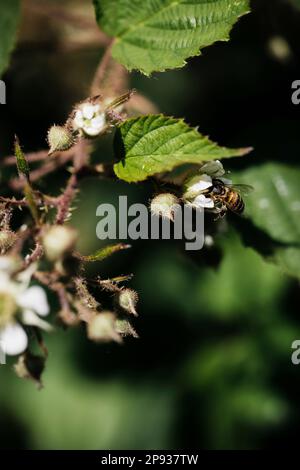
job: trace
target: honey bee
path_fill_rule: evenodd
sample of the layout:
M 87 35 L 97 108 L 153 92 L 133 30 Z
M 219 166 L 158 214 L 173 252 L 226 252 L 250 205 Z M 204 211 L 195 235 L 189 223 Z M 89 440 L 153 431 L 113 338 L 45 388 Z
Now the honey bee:
M 234 213 L 240 215 L 244 212 L 245 204 L 241 194 L 246 195 L 253 190 L 252 186 L 241 184 L 235 185 L 226 183 L 219 179 L 212 179 L 212 185 L 205 194 L 206 196 L 211 198 L 214 202 L 216 211 L 219 215 L 219 217 L 223 217 L 226 213 L 228 209 L 229 210 Z

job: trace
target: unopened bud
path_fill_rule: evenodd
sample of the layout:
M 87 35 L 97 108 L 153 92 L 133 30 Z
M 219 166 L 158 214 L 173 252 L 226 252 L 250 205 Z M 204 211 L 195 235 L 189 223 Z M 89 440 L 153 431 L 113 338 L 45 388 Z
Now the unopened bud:
M 9 230 L 1 230 L 0 233 L 0 252 L 4 252 L 14 244 L 16 240 L 17 236 L 15 233 Z
M 158 216 L 169 219 L 173 221 L 174 219 L 174 215 L 179 206 L 179 200 L 174 194 L 170 193 L 163 193 L 154 197 L 151 203 L 150 209 L 152 214 Z
M 135 338 L 139 338 L 138 334 L 137 333 L 129 321 L 124 319 L 117 319 L 116 322 L 116 330 L 120 335 L 125 337 L 127 336 L 131 336 Z
M 49 155 L 51 155 L 57 151 L 64 151 L 70 149 L 74 145 L 75 141 L 74 137 L 71 131 L 66 127 L 54 125 L 49 129 L 48 134 L 48 143 L 50 148 Z
M 138 315 L 136 310 L 136 306 L 138 299 L 138 295 L 134 290 L 127 288 L 121 290 L 118 294 L 118 303 L 120 307 L 128 313 L 132 314 L 136 316 Z
M 94 316 L 88 324 L 87 329 L 88 338 L 94 341 L 99 342 L 107 342 L 114 341 L 120 343 L 122 342 L 122 338 L 116 330 L 116 318 L 114 313 L 109 311 L 103 311 Z
M 77 238 L 77 232 L 73 227 L 59 225 L 55 225 L 50 227 L 44 235 L 42 240 L 46 256 L 50 261 L 54 261 L 58 260 L 62 258 L 69 253 L 74 248 Z

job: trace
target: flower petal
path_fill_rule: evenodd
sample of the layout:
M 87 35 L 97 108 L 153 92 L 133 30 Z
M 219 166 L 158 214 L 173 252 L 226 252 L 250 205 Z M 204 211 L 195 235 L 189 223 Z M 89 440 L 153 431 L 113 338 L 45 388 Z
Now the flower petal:
M 10 274 L 17 270 L 20 265 L 20 260 L 16 257 L 9 256 L 5 255 L 1 256 L 0 257 L 0 271 L 7 273 L 5 274 Z
M 99 135 L 102 130 L 102 126 L 98 127 L 95 128 L 90 125 L 88 126 L 84 126 L 83 129 L 86 135 L 91 136 L 95 136 Z
M 84 104 L 81 109 L 82 113 L 84 118 L 90 120 L 94 116 L 95 110 L 95 106 L 94 106 L 91 104 Z
M 10 277 L 6 274 L 8 273 L 2 272 L 0 270 L 0 292 L 7 292 L 7 291 L 10 287 L 11 282 Z
M 102 129 L 105 125 L 105 115 L 103 114 L 99 114 L 101 115 L 98 115 L 94 118 L 93 118 L 91 122 L 91 126 L 94 128 L 100 128 Z
M 1 347 L 5 354 L 10 355 L 16 355 L 20 354 L 26 350 L 28 343 L 28 339 L 26 334 L 23 328 L 17 323 L 10 323 L 0 330 Z
M 214 201 L 210 198 L 205 197 L 203 194 L 200 194 L 200 195 L 196 197 L 192 203 L 193 206 L 198 207 L 209 208 L 213 208 L 214 206 Z
M 198 174 L 190 179 L 185 185 L 184 188 L 185 191 L 182 198 L 189 202 L 193 200 L 199 195 L 203 193 L 208 189 L 212 187 L 213 184 L 212 179 L 209 175 L 205 174 L 201 175 Z
M 53 327 L 47 322 L 41 319 L 37 314 L 30 310 L 25 310 L 22 315 L 22 321 L 25 325 L 34 326 L 49 332 L 53 330 Z
M 19 273 L 16 277 L 16 279 L 20 285 L 22 286 L 23 292 L 28 287 L 32 277 L 33 273 L 36 271 L 37 267 L 37 263 L 31 263 L 29 267 L 23 271 Z
M 49 314 L 49 307 L 47 299 L 46 294 L 43 288 L 39 286 L 32 286 L 22 293 L 18 295 L 17 302 L 21 308 L 26 309 L 32 310 L 41 316 L 45 316 Z
M 82 128 L 84 124 L 84 120 L 83 116 L 82 111 L 78 110 L 75 115 L 73 122 L 73 125 L 77 128 Z

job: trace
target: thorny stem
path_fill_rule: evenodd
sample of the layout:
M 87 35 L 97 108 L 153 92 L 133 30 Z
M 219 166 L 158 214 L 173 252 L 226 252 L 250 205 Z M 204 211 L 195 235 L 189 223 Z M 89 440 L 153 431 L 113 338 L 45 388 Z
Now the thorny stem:
M 56 218 L 56 223 L 59 224 L 63 224 L 68 218 L 70 214 L 70 206 L 76 194 L 78 181 L 76 173 L 73 173 L 69 179 L 68 183 L 64 192 L 61 197 Z
M 56 218 L 56 224 L 63 224 L 68 218 L 70 214 L 70 209 L 72 202 L 76 196 L 78 183 L 78 174 L 86 163 L 88 163 L 89 158 L 89 154 L 87 150 L 87 144 L 85 140 L 80 140 L 76 146 L 75 153 L 73 158 L 73 162 L 74 166 L 73 173 L 69 179 L 65 190 L 61 196 L 58 206 L 58 210 Z
M 35 247 L 31 254 L 29 255 L 25 258 L 25 262 L 23 267 L 22 270 L 27 268 L 30 264 L 37 261 L 43 256 L 44 252 L 43 248 L 40 242 L 37 242 Z

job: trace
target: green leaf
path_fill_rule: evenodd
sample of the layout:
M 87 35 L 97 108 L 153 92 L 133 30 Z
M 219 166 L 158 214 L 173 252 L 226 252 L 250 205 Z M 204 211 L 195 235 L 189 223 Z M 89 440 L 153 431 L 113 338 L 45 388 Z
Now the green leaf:
M 249 184 L 253 186 L 254 190 L 246 200 L 246 209 L 245 214 L 249 216 L 257 226 L 269 234 L 273 239 L 287 244 L 300 243 L 300 168 L 274 163 L 269 163 L 264 165 L 248 169 L 240 174 L 236 179 L 237 181 Z
M 245 200 L 246 204 L 245 215 L 250 218 L 255 225 L 270 237 L 273 252 L 268 257 L 274 262 L 280 265 L 284 271 L 291 275 L 296 276 L 300 278 L 300 188 L 299 184 L 300 178 L 300 168 L 274 163 L 269 163 L 261 166 L 252 168 L 240 173 L 236 177 L 236 181 L 249 184 L 254 187 L 253 193 Z
M 189 57 L 199 55 L 201 49 L 212 44 L 217 41 L 227 41 L 232 27 L 239 17 L 249 12 L 249 0 L 243 0 L 108 0 L 94 0 L 98 24 L 105 33 L 116 38 L 112 51 L 113 57 L 124 65 L 128 70 L 137 69 L 148 75 L 155 71 L 163 71 L 168 68 L 177 68 L 185 65 L 185 60 Z
M 15 43 L 17 27 L 19 18 L 20 8 L 20 0 L 1 0 L 0 5 L 0 75 L 4 72 L 8 65 L 10 55 L 13 49 Z
M 115 138 L 115 145 L 116 157 L 121 160 L 114 165 L 114 171 L 119 178 L 129 182 L 143 181 L 148 177 L 157 173 L 169 171 L 180 165 L 188 163 L 200 164 L 205 161 L 241 156 L 250 152 L 250 148 L 229 149 L 224 147 L 220 147 L 201 134 L 195 129 L 188 126 L 184 121 L 161 115 L 149 115 L 127 120 L 117 130 Z
M 199 306 L 204 305 L 207 314 L 228 321 L 245 315 L 254 320 L 254 312 L 259 312 L 263 304 L 266 312 L 268 308 L 273 312 L 271 317 L 273 321 L 277 305 L 282 298 L 289 280 L 280 271 L 277 266 L 266 262 L 258 253 L 251 248 L 245 248 L 235 231 L 231 230 L 226 235 L 222 233 L 215 237 L 215 242 L 222 250 L 223 256 L 218 269 L 207 268 L 204 272 L 200 272 L 196 283 L 193 287 L 197 297 Z M 259 322 L 260 314 L 256 317 Z

